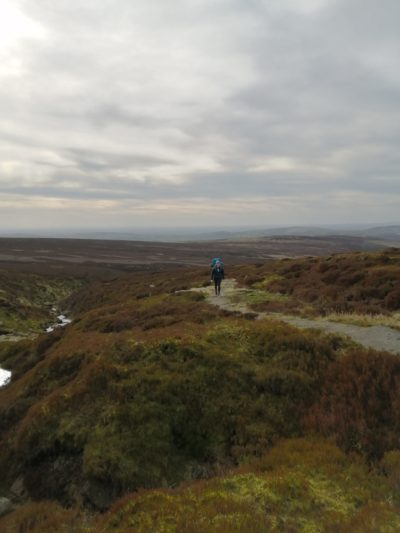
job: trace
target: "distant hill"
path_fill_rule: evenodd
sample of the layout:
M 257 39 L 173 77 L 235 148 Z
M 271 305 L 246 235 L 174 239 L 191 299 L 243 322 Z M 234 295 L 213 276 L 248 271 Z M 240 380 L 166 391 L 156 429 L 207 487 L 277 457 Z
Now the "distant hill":
M 296 226 L 275 228 L 255 231 L 254 234 L 260 235 L 271 236 L 334 236 L 363 237 L 367 239 L 375 239 L 392 240 L 400 242 L 400 225 L 391 225 L 389 226 L 366 227 L 360 228 L 356 227 L 350 228 L 339 226 L 320 227 L 312 226 Z
M 353 236 L 377 239 L 394 240 L 400 243 L 400 224 L 372 226 L 366 225 L 342 225 L 307 225 L 272 227 L 251 227 L 207 228 L 140 228 L 132 229 L 126 228 L 112 230 L 108 229 L 90 230 L 38 230 L 34 232 L 13 232 L 7 233 L 3 231 L 0 236 L 11 238 L 59 238 L 97 240 L 116 240 L 160 242 L 208 241 L 226 239 L 230 240 L 268 236 L 300 236 L 307 237 L 330 236 Z
M 393 226 L 374 227 L 359 231 L 357 235 L 363 236 L 369 238 L 375 238 L 394 241 L 400 242 L 400 225 L 391 225 Z

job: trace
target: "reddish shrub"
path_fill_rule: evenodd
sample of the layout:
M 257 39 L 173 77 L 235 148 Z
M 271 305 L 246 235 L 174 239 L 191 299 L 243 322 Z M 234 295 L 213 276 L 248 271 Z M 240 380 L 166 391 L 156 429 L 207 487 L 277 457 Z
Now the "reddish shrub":
M 400 289 L 399 289 L 391 291 L 387 294 L 384 301 L 385 307 L 386 307 L 391 310 L 396 310 L 400 309 Z
M 382 352 L 372 352 L 355 351 L 333 363 L 327 371 L 318 399 L 305 418 L 305 426 L 326 436 L 334 436 L 338 444 L 347 451 L 358 451 L 366 454 L 370 457 L 381 457 L 386 450 L 399 448 L 400 444 L 400 357 Z

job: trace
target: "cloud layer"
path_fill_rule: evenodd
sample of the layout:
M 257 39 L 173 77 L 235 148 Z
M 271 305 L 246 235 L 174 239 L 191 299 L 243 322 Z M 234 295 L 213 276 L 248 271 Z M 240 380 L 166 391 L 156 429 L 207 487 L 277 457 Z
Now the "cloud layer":
M 378 3 L 372 0 L 146 0 L 57 0 L 0 0 L 0 223 L 4 227 L 167 225 L 284 224 L 351 222 L 382 222 L 399 220 L 400 192 L 399 166 L 400 118 L 400 39 L 398 29 L 400 2 L 391 0 Z

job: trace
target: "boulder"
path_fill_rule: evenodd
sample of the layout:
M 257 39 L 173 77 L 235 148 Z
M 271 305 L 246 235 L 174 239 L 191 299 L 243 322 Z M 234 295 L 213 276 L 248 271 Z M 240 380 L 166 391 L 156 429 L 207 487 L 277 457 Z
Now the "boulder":
M 12 507 L 12 503 L 9 499 L 2 497 L 0 497 L 0 517 L 1 517 L 10 511 L 11 511 Z
M 24 480 L 22 476 L 20 476 L 15 480 L 10 489 L 11 495 L 12 496 L 19 498 L 23 498 L 27 496 L 27 492 L 24 485 Z

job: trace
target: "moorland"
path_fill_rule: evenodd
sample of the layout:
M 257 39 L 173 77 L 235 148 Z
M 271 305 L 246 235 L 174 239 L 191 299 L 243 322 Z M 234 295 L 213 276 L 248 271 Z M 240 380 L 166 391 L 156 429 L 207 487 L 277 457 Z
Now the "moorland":
M 2 242 L 0 269 L 0 366 L 12 371 L 12 381 L 0 390 L 0 495 L 12 501 L 10 511 L 0 518 L 1 532 L 112 532 L 357 531 L 397 531 L 400 527 L 400 360 L 398 354 L 366 349 L 345 337 L 310 328 L 300 329 L 280 320 L 282 314 L 316 319 L 336 315 L 346 320 L 391 321 L 395 328 L 400 306 L 400 249 L 388 248 L 377 251 L 321 248 L 318 254 L 306 249 L 278 253 L 296 256 L 275 260 L 255 244 L 252 253 L 236 247 L 236 261 L 229 262 L 229 247 L 223 250 L 227 275 L 243 288 L 249 313 L 212 306 L 199 288 L 209 285 L 208 259 L 216 249 L 202 251 L 206 260 L 200 261 L 200 250 L 169 246 L 167 260 L 151 263 L 153 254 L 161 253 L 162 243 L 138 256 L 124 242 L 115 248 L 93 242 L 32 242 Z M 73 320 L 69 325 L 44 334 L 44 330 L 61 311 Z
M 170 267 L 181 264 L 199 266 L 207 264 L 208 258 L 217 255 L 222 255 L 227 263 L 232 264 L 254 263 L 266 259 L 309 255 L 318 256 L 341 252 L 378 250 L 388 247 L 387 241 L 354 236 L 295 236 L 260 236 L 204 241 L 170 242 L 155 242 L 120 240 L 103 240 L 40 238 L 0 238 L 0 264 L 20 264 L 27 263 L 30 267 L 40 264 L 91 264 L 128 269 L 147 266 L 152 270 Z

